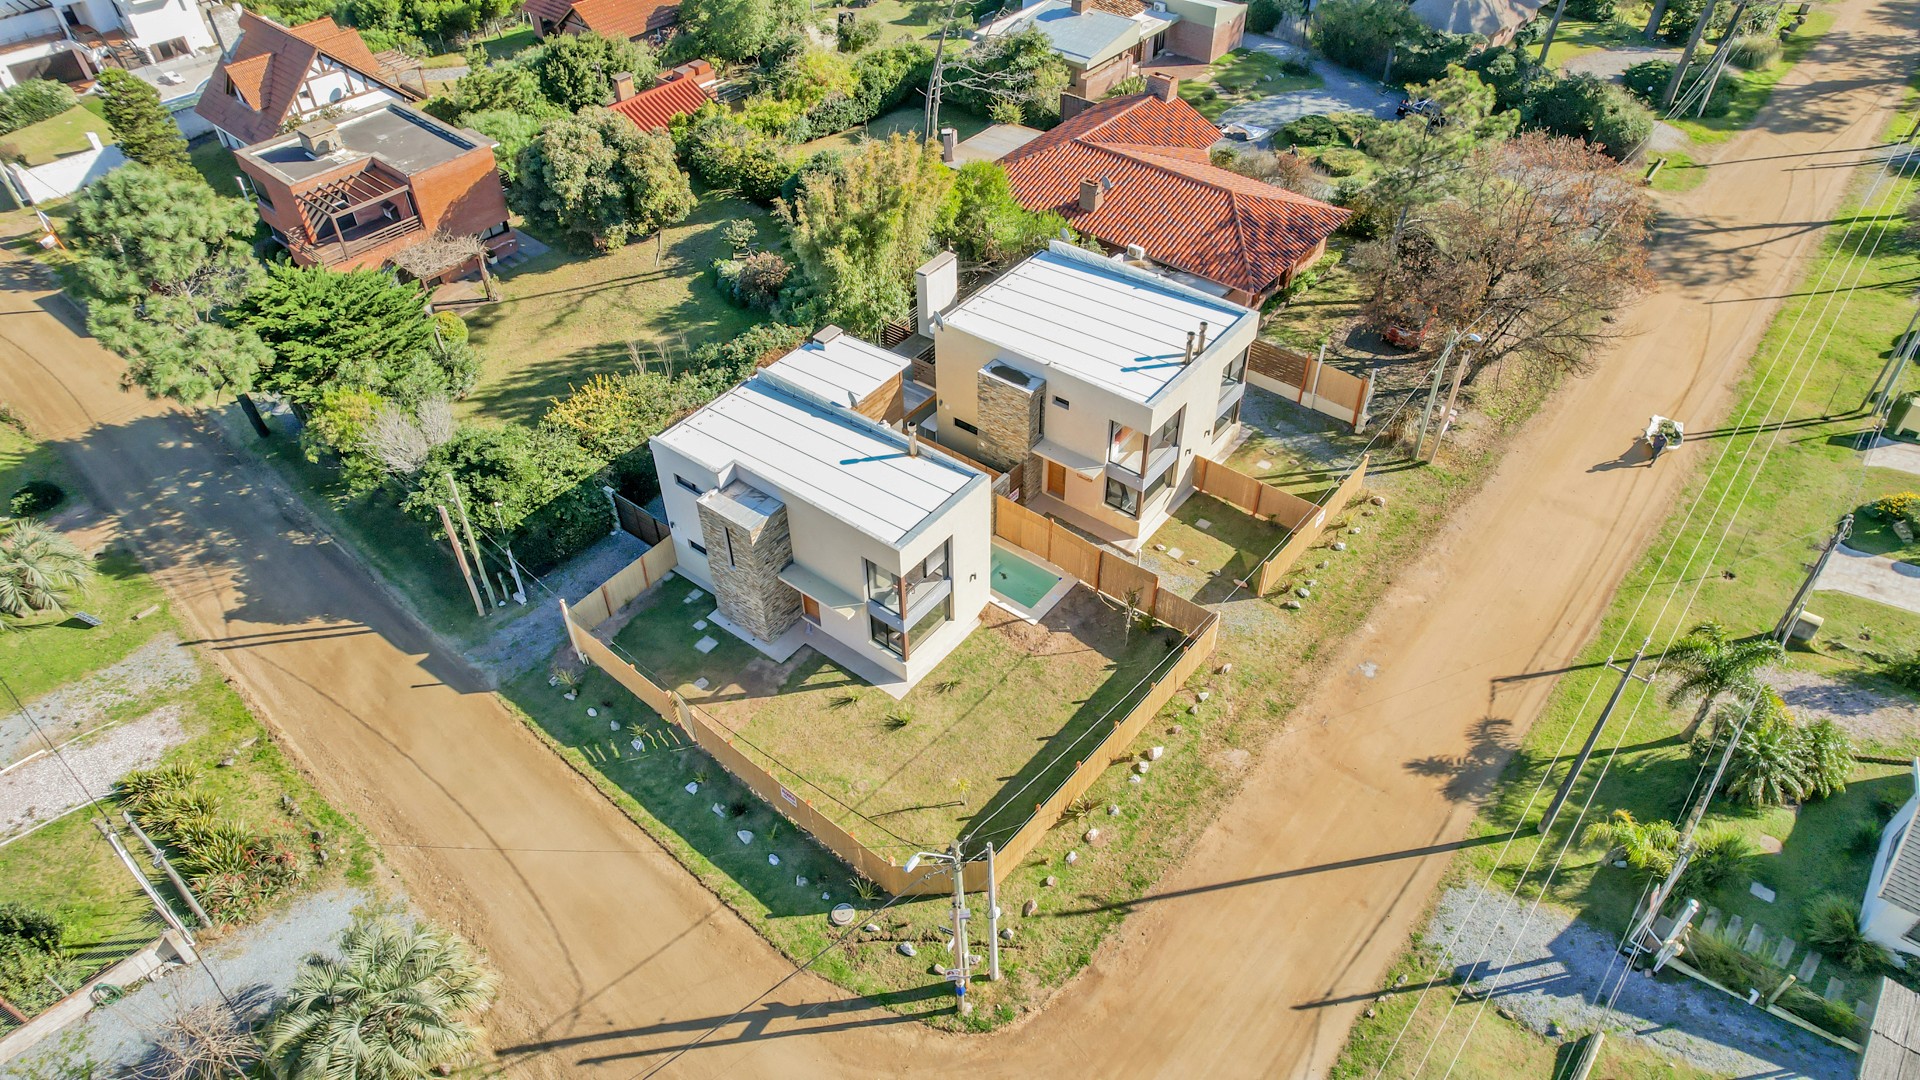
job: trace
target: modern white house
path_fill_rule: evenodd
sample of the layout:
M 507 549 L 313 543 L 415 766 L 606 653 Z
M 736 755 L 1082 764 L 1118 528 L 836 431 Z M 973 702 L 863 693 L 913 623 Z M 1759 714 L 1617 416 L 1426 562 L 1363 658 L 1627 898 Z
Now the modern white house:
M 1920 955 L 1920 841 L 1912 827 L 1920 804 L 1920 759 L 1914 761 L 1916 792 L 1886 825 L 1867 887 L 1860 918 L 1861 929 L 1867 937 L 1891 951 L 1903 964 L 1905 956 Z
M 933 340 L 937 441 L 993 469 L 1008 471 L 1023 465 L 1023 489 L 1009 496 L 1127 551 L 1138 551 L 1192 490 L 1197 457 L 1215 457 L 1231 445 L 1245 388 L 1247 351 L 1257 335 L 1258 313 L 1134 264 L 1057 242 L 959 301 L 953 256 L 936 256 L 917 275 L 920 324 Z
M 9 0 L 0 7 L 0 87 L 9 87 L 34 78 L 72 83 L 91 79 L 104 67 L 138 68 L 146 64 L 173 60 L 217 44 L 213 29 L 198 0 L 75 0 L 69 4 L 52 0 Z
M 806 645 L 893 695 L 902 696 L 973 630 L 990 593 L 992 513 L 989 477 L 886 425 L 900 421 L 907 359 L 827 326 L 808 342 L 650 440 L 677 557 L 676 571 L 712 593 L 718 605 L 711 619 L 779 662 Z

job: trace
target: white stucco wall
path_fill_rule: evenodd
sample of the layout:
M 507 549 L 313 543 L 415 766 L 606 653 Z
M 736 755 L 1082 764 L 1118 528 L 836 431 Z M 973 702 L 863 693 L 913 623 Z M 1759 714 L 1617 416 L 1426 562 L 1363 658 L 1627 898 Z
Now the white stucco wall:
M 127 31 L 136 43 L 144 47 L 178 38 L 184 38 L 190 51 L 195 51 L 214 46 L 216 42 L 206 21 L 192 0 L 122 0 L 127 13 Z
M 1898 954 L 1920 955 L 1920 947 L 1905 936 L 1920 920 L 1920 914 L 1878 897 L 1895 849 L 1906 831 L 1912 824 L 1920 804 L 1920 795 L 1908 801 L 1890 821 L 1884 830 L 1866 891 L 1860 918 L 1862 929 L 1865 936 Z
M 36 204 L 70 195 L 126 163 L 126 159 L 117 146 L 105 146 L 64 157 L 47 164 L 30 168 L 14 165 L 7 166 L 16 186 L 25 194 L 29 202 Z

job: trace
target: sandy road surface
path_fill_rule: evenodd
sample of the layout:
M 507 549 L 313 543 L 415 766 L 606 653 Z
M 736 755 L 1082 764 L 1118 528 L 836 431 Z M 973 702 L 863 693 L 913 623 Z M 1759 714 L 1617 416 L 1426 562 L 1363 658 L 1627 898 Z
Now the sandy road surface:
M 1032 1023 L 992 1039 L 946 1038 L 855 1002 L 821 981 L 798 976 L 670 1068 L 668 1075 L 818 1077 L 968 1071 L 969 1075 L 1290 1077 L 1324 1074 L 1352 1018 L 1405 938 L 1471 815 L 1470 801 L 1549 692 L 1551 679 L 1494 680 L 1555 669 L 1572 657 L 1685 477 L 1680 470 L 1594 469 L 1617 458 L 1638 419 L 1656 410 L 1704 424 L 1725 410 L 1731 381 L 1841 194 L 1897 97 L 1916 11 L 1873 0 L 1844 0 L 1836 27 L 1784 81 L 1757 128 L 1723 147 L 1707 183 L 1673 207 L 1659 254 L 1664 288 L 1631 316 L 1635 336 L 1552 405 L 1481 495 L 1459 513 L 1345 649 L 1335 678 L 1308 702 L 1184 865 L 1151 896 L 1084 977 Z M 508 977 L 508 1000 L 495 1019 L 504 1058 L 516 1074 L 631 1077 L 765 990 L 789 968 L 442 657 L 340 553 L 311 534 L 190 419 L 117 391 L 117 362 L 48 315 L 44 294 L 13 265 L 0 300 L 0 397 L 68 451 L 161 574 L 195 627 L 335 796 L 362 815 L 418 899 L 484 943 Z M 1439 780 L 1407 763 L 1456 760 L 1458 773 Z

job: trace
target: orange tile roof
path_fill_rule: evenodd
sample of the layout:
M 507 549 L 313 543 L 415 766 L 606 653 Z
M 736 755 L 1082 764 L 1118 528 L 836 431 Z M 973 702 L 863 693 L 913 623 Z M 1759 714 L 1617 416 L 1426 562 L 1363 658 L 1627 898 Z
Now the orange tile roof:
M 678 0 L 544 0 L 525 0 L 524 9 L 538 19 L 574 32 L 582 28 L 614 39 L 637 39 L 674 25 L 678 20 Z
M 1016 199 L 1030 210 L 1059 212 L 1073 228 L 1115 246 L 1139 244 L 1154 261 L 1257 296 L 1268 293 L 1313 252 L 1349 216 L 1346 210 L 1218 168 L 1208 161 L 1208 150 L 1219 138 L 1218 130 L 1186 102 L 1143 93 L 1102 102 L 1001 158 Z M 1103 180 L 1110 185 L 1094 212 L 1080 210 L 1080 184 L 1085 179 Z
M 694 111 L 711 99 L 705 80 L 712 79 L 711 69 L 701 60 L 672 71 L 666 80 L 625 100 L 609 106 L 611 110 L 626 117 L 643 131 L 665 130 L 674 118 Z
M 528 14 L 557 26 L 565 19 L 571 7 L 569 0 L 524 0 L 523 10 Z
M 357 32 L 325 17 L 291 28 L 244 10 L 239 21 L 241 36 L 225 63 L 217 70 L 195 108 L 198 114 L 248 146 L 277 134 L 290 113 L 299 87 L 317 55 L 323 54 L 409 99 L 418 96 L 391 84 Z M 225 91 L 228 78 L 246 98 L 245 104 Z

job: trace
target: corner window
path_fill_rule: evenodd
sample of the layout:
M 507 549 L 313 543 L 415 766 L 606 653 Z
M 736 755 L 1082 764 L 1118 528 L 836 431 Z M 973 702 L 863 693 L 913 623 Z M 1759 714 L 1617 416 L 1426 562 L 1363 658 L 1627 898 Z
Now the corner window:
M 1146 439 L 1143 434 L 1117 422 L 1110 421 L 1108 462 L 1138 476 L 1144 472 Z
M 1232 386 L 1241 383 L 1245 378 L 1247 359 L 1247 353 L 1244 351 L 1231 358 L 1223 372 L 1222 381 L 1224 386 Z
M 1152 437 L 1150 452 L 1156 452 L 1169 447 L 1178 447 L 1180 443 L 1180 431 L 1184 416 L 1183 408 L 1159 428 Z
M 1116 479 L 1109 477 L 1106 481 L 1105 504 L 1110 507 L 1130 517 L 1138 517 L 1140 509 L 1140 493 Z

